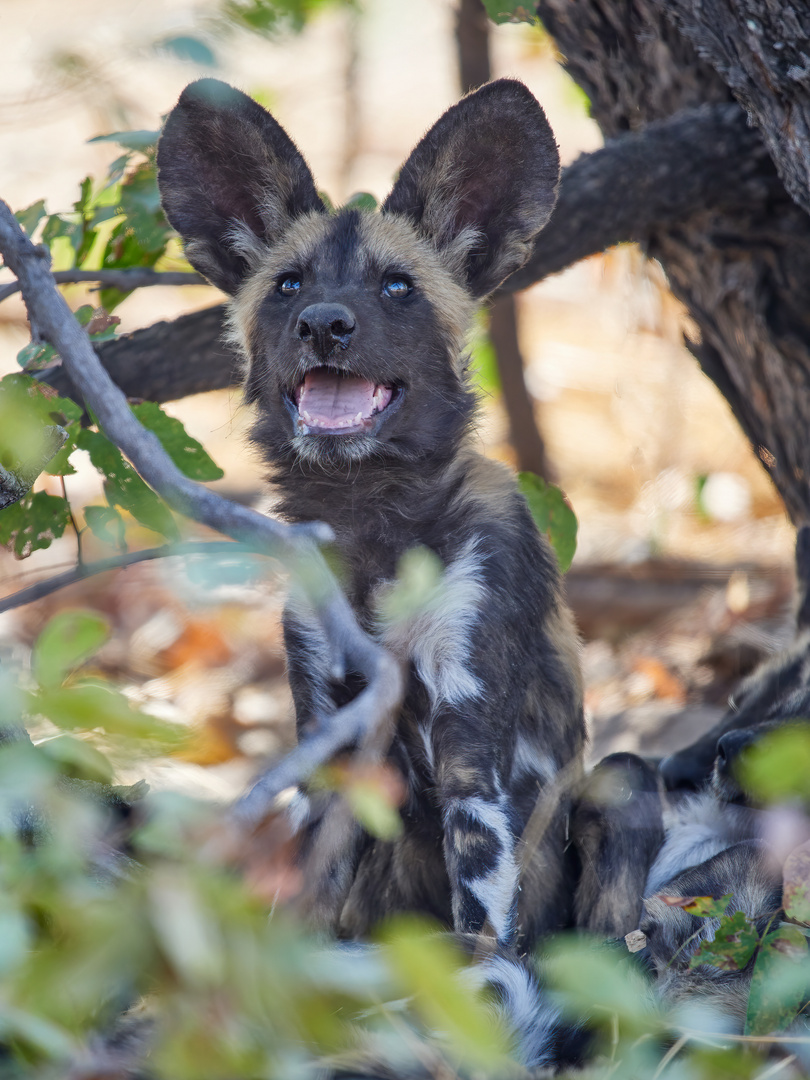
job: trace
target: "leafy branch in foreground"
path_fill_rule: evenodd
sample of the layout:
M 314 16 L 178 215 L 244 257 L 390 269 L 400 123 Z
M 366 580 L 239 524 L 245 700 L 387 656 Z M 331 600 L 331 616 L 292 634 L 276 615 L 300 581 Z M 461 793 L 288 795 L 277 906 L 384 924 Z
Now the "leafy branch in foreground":
M 325 661 L 333 672 L 356 671 L 366 679 L 367 686 L 353 701 L 329 717 L 323 717 L 312 737 L 299 746 L 242 801 L 239 812 L 250 821 L 261 818 L 281 790 L 304 779 L 344 746 L 374 738 L 378 725 L 391 714 L 401 695 L 402 678 L 398 667 L 383 649 L 362 632 L 315 543 L 315 537 L 326 538 L 327 532 L 321 525 L 287 526 L 229 501 L 189 480 L 167 455 L 156 435 L 142 425 L 100 364 L 87 337 L 58 292 L 49 270 L 47 252 L 30 244 L 6 205 L 0 202 L 0 247 L 5 261 L 20 280 L 33 331 L 59 351 L 72 380 L 106 434 L 114 437 L 117 451 L 125 453 L 136 473 L 174 509 L 281 561 L 292 574 L 322 628 L 328 651 Z M 118 476 L 120 491 L 126 483 Z

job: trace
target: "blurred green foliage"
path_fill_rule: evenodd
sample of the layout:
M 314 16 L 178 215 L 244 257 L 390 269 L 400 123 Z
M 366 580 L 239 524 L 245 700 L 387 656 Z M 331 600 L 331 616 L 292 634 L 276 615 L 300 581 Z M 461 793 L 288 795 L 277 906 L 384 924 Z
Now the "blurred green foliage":
M 532 2 L 521 3 L 514 0 L 483 0 L 483 4 L 489 18 L 496 24 L 525 22 L 523 23 L 535 24 L 539 21 L 534 9 Z
M 339 6 L 355 9 L 359 6 L 357 0 L 225 0 L 221 7 L 221 13 L 225 20 L 231 24 L 256 33 L 269 36 L 290 31 L 299 32 L 311 18 L 327 8 Z
M 810 803 L 810 789 L 808 785 L 810 774 L 810 721 L 797 719 L 796 724 L 778 728 L 762 737 L 752 746 L 741 751 L 735 773 L 744 790 L 759 803 L 770 804 L 790 800 L 797 800 L 806 804 Z

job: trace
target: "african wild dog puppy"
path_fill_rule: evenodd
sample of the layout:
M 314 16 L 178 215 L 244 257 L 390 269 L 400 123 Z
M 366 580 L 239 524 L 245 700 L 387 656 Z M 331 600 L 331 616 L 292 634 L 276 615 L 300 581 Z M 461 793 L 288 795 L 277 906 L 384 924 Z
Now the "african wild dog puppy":
M 744 788 L 738 769 L 741 756 L 777 729 L 810 724 L 810 529 L 804 528 L 797 535 L 796 559 L 798 587 L 797 641 L 748 677 L 734 696 L 737 705 L 705 739 L 661 764 L 667 780 L 672 784 L 676 760 L 679 778 L 704 785 L 698 792 L 682 789 L 664 793 L 657 812 L 657 780 L 652 767 L 634 755 L 612 755 L 593 770 L 571 816 L 571 835 L 583 865 L 576 897 L 576 924 L 606 936 L 624 934 L 644 896 L 640 927 L 648 940 L 643 954 L 656 978 L 657 994 L 670 1005 L 696 998 L 715 1009 L 729 1026 L 742 1031 L 753 964 L 741 972 L 724 972 L 707 964 L 691 970 L 688 963 L 703 939 L 714 932 L 718 921 L 700 919 L 660 899 L 660 895 L 679 896 L 734 894 L 728 911 L 743 910 L 761 929 L 781 911 L 782 865 L 789 851 L 810 838 L 810 779 L 802 813 L 793 808 L 761 809 Z M 705 762 L 713 738 L 712 761 L 707 770 Z
M 166 216 L 183 238 L 190 263 L 231 296 L 230 333 L 246 360 L 246 398 L 259 408 L 253 436 L 271 467 L 283 515 L 296 522 L 323 520 L 333 528 L 347 592 L 362 625 L 405 662 L 410 675 L 390 757 L 407 781 L 403 836 L 385 843 L 357 829 L 336 866 L 319 916 L 343 936 L 361 936 L 384 915 L 403 909 L 427 912 L 464 933 L 490 928 L 502 944 L 531 944 L 542 931 L 566 921 L 570 890 L 561 805 L 530 867 L 519 880 L 520 837 L 540 794 L 563 766 L 575 773 L 584 737 L 577 639 L 561 591 L 555 559 L 506 470 L 478 454 L 471 426 L 476 403 L 467 368 L 464 337 L 476 305 L 523 263 L 554 205 L 559 165 L 555 140 L 540 107 L 522 83 L 506 80 L 490 83 L 447 111 L 412 151 L 379 212 L 325 209 L 302 155 L 274 119 L 249 97 L 217 81 L 202 80 L 188 87 L 169 116 L 158 150 L 159 179 Z M 299 735 L 358 691 L 357 676 L 331 680 L 317 628 L 301 604 L 290 604 L 283 622 Z M 441 589 L 423 612 L 405 623 L 387 620 L 384 601 L 403 553 L 420 545 L 436 554 L 444 567 Z M 294 804 L 301 825 L 312 811 L 303 793 Z
M 795 830 L 787 841 L 783 818 L 748 806 L 741 794 L 739 803 L 727 803 L 718 789 L 665 795 L 657 790 L 656 770 L 633 754 L 616 754 L 600 763 L 588 780 L 584 805 L 581 798 L 571 817 L 571 837 L 582 856 L 583 870 L 576 897 L 576 925 L 604 937 L 622 937 L 638 926 L 647 940 L 639 957 L 649 970 L 654 996 L 668 1007 L 693 1002 L 712 1011 L 712 1021 L 719 1030 L 743 1032 L 753 961 L 742 971 L 723 971 L 711 965 L 688 967 L 702 940 L 713 935 L 720 921 L 698 918 L 661 898 L 733 894 L 726 912 L 745 911 L 761 932 L 781 909 L 782 863 L 790 848 L 810 837 L 810 831 Z

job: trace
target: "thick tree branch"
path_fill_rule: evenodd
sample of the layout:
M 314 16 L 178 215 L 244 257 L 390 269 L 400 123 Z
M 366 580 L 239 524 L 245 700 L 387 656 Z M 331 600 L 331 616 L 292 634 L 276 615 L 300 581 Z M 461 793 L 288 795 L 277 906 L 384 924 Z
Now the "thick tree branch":
M 70 284 L 90 282 L 97 282 L 102 287 L 110 287 L 125 291 L 154 286 L 206 285 L 208 281 L 195 272 L 166 272 L 145 268 L 133 268 L 131 269 L 102 269 L 93 271 L 73 270 L 53 272 L 53 278 L 57 284 Z M 0 287 L 0 302 L 20 291 L 21 287 L 19 280 Z
M 204 392 L 240 385 L 242 377 L 240 361 L 222 340 L 226 310 L 224 305 L 217 305 L 168 321 L 163 321 L 96 346 L 96 351 L 103 367 L 128 398 L 140 398 L 161 403 Z M 44 371 L 40 377 L 62 395 L 82 400 L 64 365 Z
M 389 715 L 401 697 L 402 675 L 392 658 L 359 628 L 347 600 L 340 591 L 314 540 L 327 534 L 322 526 L 288 526 L 231 502 L 184 477 L 168 457 L 154 434 L 142 427 L 127 404 L 124 394 L 113 384 L 56 287 L 50 271 L 48 251 L 30 244 L 5 203 L 0 202 L 0 253 L 20 281 L 33 328 L 59 352 L 73 382 L 104 428 L 140 473 L 172 508 L 281 561 L 293 576 L 295 587 L 303 593 L 327 640 L 330 654 L 322 658 L 336 678 L 349 669 L 366 678 L 366 688 L 348 705 L 331 716 L 323 716 L 313 738 L 297 748 L 291 760 L 282 761 L 241 803 L 240 816 L 248 822 L 260 819 L 281 789 L 303 780 L 326 759 L 321 755 L 360 741 Z
M 550 222 L 540 234 L 529 262 L 507 280 L 502 289 L 510 292 L 520 290 L 584 258 L 622 242 L 645 241 L 656 228 L 678 226 L 697 213 L 763 205 L 783 190 L 779 178 L 758 132 L 748 126 L 744 112 L 733 103 L 683 110 L 670 118 L 609 140 L 602 149 L 582 156 L 563 171 L 556 208 Z

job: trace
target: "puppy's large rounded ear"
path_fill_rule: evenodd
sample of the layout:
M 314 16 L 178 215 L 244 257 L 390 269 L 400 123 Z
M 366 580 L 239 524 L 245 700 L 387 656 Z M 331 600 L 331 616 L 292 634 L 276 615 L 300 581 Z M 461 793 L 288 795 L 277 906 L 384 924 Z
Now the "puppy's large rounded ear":
M 165 215 L 184 240 L 187 259 L 214 284 L 230 295 L 236 291 L 252 263 L 256 262 L 267 244 L 276 241 L 296 216 L 314 210 L 325 211 L 308 166 L 290 138 L 268 112 L 248 96 L 220 81 L 205 78 L 188 86 L 167 119 L 157 150 L 158 179 Z
M 559 175 L 559 159 L 556 141 L 541 106 L 521 82 L 503 79 L 487 84 L 449 109 L 421 140 L 403 165 L 397 182 L 381 209 L 408 217 L 455 264 L 461 266 L 471 291 L 478 297 L 486 296 L 528 259 L 534 237 L 548 221 L 554 206 Z

